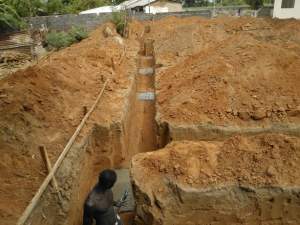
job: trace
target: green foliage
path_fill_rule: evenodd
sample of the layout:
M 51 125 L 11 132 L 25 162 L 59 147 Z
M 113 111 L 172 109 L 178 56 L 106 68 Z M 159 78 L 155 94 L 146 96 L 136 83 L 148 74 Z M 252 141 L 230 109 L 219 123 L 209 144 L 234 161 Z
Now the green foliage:
M 113 0 L 110 2 L 114 5 L 118 5 L 127 0 Z M 164 1 L 165 0 L 163 0 L 163 1 Z
M 47 33 L 46 39 L 46 43 L 47 43 L 49 48 L 52 49 L 59 49 L 70 46 L 71 45 L 73 40 L 72 39 L 66 32 L 57 32 L 53 31 L 48 34 Z
M 53 31 L 46 35 L 46 42 L 48 46 L 49 49 L 59 49 L 67 47 L 74 43 L 79 42 L 84 39 L 88 37 L 88 35 L 86 31 L 82 28 L 78 27 L 72 27 L 69 32 L 63 32 L 65 31 L 59 32 Z
M 27 17 L 41 15 L 61 14 L 70 13 L 77 13 L 89 9 L 112 4 L 111 0 L 0 0 L 0 3 L 10 7 L 12 9 L 21 17 Z M 125 0 L 123 0 L 117 0 L 121 2 Z
M 48 0 L 47 4 L 46 5 L 47 13 L 50 14 L 60 14 L 65 13 L 65 7 L 62 1 L 63 0 Z
M 7 0 L 8 4 L 12 7 L 13 7 L 20 17 L 24 17 L 35 16 L 39 15 L 40 12 L 45 12 L 46 10 L 45 3 L 44 3 L 40 0 Z
M 221 2 L 223 6 L 239 5 L 243 5 L 247 4 L 245 2 L 245 0 L 225 0 L 221 1 L 219 0 L 218 2 L 219 4 L 217 5 L 221 5 Z
M 122 36 L 124 36 L 126 25 L 126 13 L 125 11 L 121 11 L 119 12 L 113 12 L 112 15 L 112 22 L 115 24 L 117 32 Z
M 263 0 L 246 0 L 246 3 L 251 6 L 251 8 L 256 10 L 262 7 L 263 5 Z
M 78 13 L 81 11 L 87 10 L 93 8 L 100 7 L 105 5 L 109 5 L 112 3 L 108 0 L 59 0 L 60 1 L 62 2 L 63 6 L 63 10 L 60 11 L 63 13 Z M 55 1 L 59 1 L 57 0 L 55 0 Z
M 185 0 L 184 5 L 184 7 L 206 7 L 210 5 L 211 4 L 213 4 L 207 0 Z
M 192 6 L 201 7 L 206 7 L 210 6 L 210 7 L 215 5 L 218 6 L 226 6 L 245 5 L 250 5 L 253 9 L 257 9 L 265 4 L 273 4 L 274 2 L 274 0 L 215 0 L 215 4 L 213 1 L 205 0 L 184 0 L 184 7 L 194 7 Z
M 78 42 L 88 37 L 88 34 L 86 30 L 80 27 L 72 27 L 70 31 L 69 30 L 69 35 L 74 41 L 78 41 Z
M 0 0 L 0 30 L 2 31 L 6 31 L 12 29 L 19 29 L 25 26 L 25 24 L 19 16 L 13 7 L 2 0 Z

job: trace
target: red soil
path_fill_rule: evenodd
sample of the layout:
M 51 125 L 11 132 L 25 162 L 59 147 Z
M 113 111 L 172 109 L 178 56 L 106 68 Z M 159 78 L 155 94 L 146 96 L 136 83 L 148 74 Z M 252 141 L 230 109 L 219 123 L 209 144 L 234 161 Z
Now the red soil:
M 89 121 L 87 127 L 91 127 L 93 123 L 103 123 L 119 119 L 124 95 L 129 83 L 129 79 L 135 72 L 136 61 L 134 57 L 139 47 L 135 40 L 126 40 L 121 45 L 114 36 L 105 38 L 102 31 L 103 26 L 93 32 L 90 37 L 77 44 L 53 54 L 32 67 L 20 71 L 0 81 L 0 147 L 1 151 L 0 170 L 0 211 L 1 225 L 14 224 L 29 202 L 47 174 L 37 146 L 44 145 L 47 149 L 53 164 L 82 119 L 85 111 L 90 109 L 101 89 L 105 80 L 111 78 L 99 105 Z
M 258 119 L 260 123 L 279 122 L 299 122 L 300 116 L 300 22 L 293 20 L 282 21 L 267 19 L 245 18 L 235 18 L 227 17 L 209 20 L 209 19 L 192 18 L 180 19 L 172 17 L 149 24 L 151 32 L 146 36 L 155 39 L 155 48 L 157 63 L 161 64 L 156 73 L 157 77 L 158 113 L 160 119 L 178 123 L 199 123 L 203 122 L 221 124 L 257 124 Z
M 263 186 L 277 185 L 282 186 L 299 186 L 300 182 L 300 142 L 299 138 L 273 134 L 264 134 L 250 137 L 235 136 L 223 142 L 193 142 L 189 141 L 175 142 L 168 145 L 163 149 L 153 152 L 140 154 L 134 157 L 133 164 L 140 167 L 139 169 L 145 179 L 151 180 L 151 177 L 158 177 L 162 176 L 171 179 L 175 179 L 179 183 L 201 188 L 210 186 L 211 187 L 224 186 L 228 185 Z

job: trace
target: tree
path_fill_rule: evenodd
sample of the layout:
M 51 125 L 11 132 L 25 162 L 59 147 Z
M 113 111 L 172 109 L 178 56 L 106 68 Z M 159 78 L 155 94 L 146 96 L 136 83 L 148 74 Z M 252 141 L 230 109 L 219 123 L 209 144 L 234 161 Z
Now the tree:
M 245 0 L 222 0 L 222 4 L 223 6 L 238 5 L 242 5 L 246 4 Z
M 109 5 L 111 3 L 107 0 L 64 0 L 65 2 L 69 2 L 65 5 L 66 9 L 66 12 L 71 13 L 78 13 L 78 12 L 93 8 L 100 7 L 105 5 Z
M 14 8 L 5 1 L 5 2 L 2 0 L 0 0 L 0 29 L 1 31 L 5 31 L 13 29 L 18 29 L 25 25 L 24 24 L 22 20 Z
M 62 0 L 48 0 L 46 7 L 48 15 L 49 14 L 61 14 L 65 12 L 66 10 Z
M 251 6 L 251 8 L 256 10 L 262 7 L 263 5 L 263 0 L 246 0 L 246 3 Z
M 45 3 L 44 3 L 40 0 L 7 0 L 6 2 L 12 7 L 13 7 L 20 17 L 26 17 L 35 16 L 39 14 L 40 12 L 45 11 Z

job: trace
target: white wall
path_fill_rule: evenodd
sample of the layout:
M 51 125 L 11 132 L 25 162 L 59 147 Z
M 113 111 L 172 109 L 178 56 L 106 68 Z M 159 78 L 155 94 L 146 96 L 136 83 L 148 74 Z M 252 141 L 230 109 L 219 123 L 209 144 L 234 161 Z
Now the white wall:
M 159 13 L 176 12 L 181 12 L 183 11 L 181 3 L 171 2 L 161 1 L 158 1 L 151 3 L 150 6 L 145 6 L 144 8 L 144 12 L 147 13 L 151 13 L 154 14 Z M 150 12 L 149 11 L 150 8 Z
M 144 12 L 147 13 L 155 14 L 160 13 L 165 13 L 169 12 L 167 7 L 150 6 L 145 6 L 144 8 Z
M 275 0 L 274 6 L 273 17 L 285 19 L 288 18 L 293 18 L 300 19 L 300 0 L 295 0 L 295 4 L 294 8 L 281 8 L 282 0 Z

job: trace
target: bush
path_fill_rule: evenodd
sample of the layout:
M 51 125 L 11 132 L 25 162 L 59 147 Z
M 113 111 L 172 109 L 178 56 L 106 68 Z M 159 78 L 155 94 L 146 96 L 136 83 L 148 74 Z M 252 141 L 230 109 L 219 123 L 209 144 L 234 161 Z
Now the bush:
M 251 6 L 251 8 L 256 10 L 262 7 L 263 5 L 263 0 L 246 0 L 246 3 Z
M 55 49 L 59 49 L 70 46 L 70 45 L 74 42 L 68 33 L 64 32 L 59 32 L 53 31 L 48 34 L 47 34 L 46 38 L 46 42 L 48 46 L 51 50 L 53 48 Z
M 76 42 L 79 42 L 84 39 L 88 37 L 88 33 L 82 28 L 78 27 L 72 27 L 68 33 L 61 31 L 63 32 L 59 32 L 53 31 L 46 35 L 46 45 L 47 45 L 49 49 L 59 49 L 70 46 L 72 44 Z
M 80 27 L 72 27 L 70 31 L 69 32 L 70 37 L 76 42 L 76 41 L 78 42 L 88 37 L 88 34 L 86 30 Z
M 113 12 L 112 15 L 112 21 L 115 25 L 116 27 L 116 31 L 122 36 L 124 36 L 126 25 L 126 12 L 124 11 L 120 11 L 122 12 Z
M 21 17 L 18 14 L 14 8 L 5 1 L 1 0 L 0 1 L 0 31 L 3 32 L 11 30 L 17 30 L 25 27 L 25 24 Z

